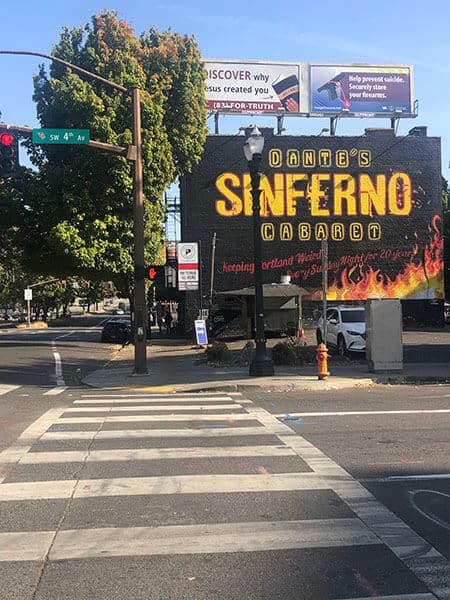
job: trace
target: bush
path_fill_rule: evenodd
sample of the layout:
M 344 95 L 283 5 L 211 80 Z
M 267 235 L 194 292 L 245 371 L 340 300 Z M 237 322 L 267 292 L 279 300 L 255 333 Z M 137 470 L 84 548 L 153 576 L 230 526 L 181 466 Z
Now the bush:
M 305 346 L 301 340 L 289 340 L 291 341 L 281 342 L 275 345 L 272 349 L 272 358 L 275 365 L 295 365 L 314 364 L 316 360 L 316 350 L 315 346 Z
M 207 362 L 212 363 L 217 363 L 230 362 L 232 358 L 232 354 L 228 347 L 226 343 L 217 341 L 211 345 L 206 348 L 205 353 Z
M 288 343 L 284 342 L 280 342 L 272 348 L 272 359 L 275 365 L 296 365 L 296 354 L 292 347 Z

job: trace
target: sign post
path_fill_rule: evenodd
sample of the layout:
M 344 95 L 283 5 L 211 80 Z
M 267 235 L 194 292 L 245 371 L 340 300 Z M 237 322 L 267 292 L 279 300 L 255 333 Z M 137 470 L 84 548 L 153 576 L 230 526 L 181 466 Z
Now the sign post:
M 31 321 L 31 307 L 32 293 L 32 289 L 27 287 L 24 291 L 24 298 L 27 303 L 27 323 L 28 327 L 30 327 Z

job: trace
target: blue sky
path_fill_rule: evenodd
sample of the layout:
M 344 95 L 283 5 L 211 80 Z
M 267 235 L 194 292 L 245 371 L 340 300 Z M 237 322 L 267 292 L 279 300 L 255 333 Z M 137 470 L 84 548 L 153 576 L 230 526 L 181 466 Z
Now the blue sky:
M 93 14 L 106 8 L 117 11 L 120 17 L 128 21 L 138 33 L 153 26 L 160 30 L 168 29 L 194 35 L 204 58 L 231 58 L 275 61 L 340 62 L 410 64 L 414 65 L 414 96 L 419 102 L 419 116 L 415 119 L 405 119 L 400 122 L 397 135 L 405 135 L 412 126 L 428 125 L 428 135 L 442 137 L 442 174 L 449 179 L 450 141 L 450 37 L 448 33 L 450 10 L 447 0 L 401 0 L 366 3 L 350 0 L 345 2 L 288 0 L 278 3 L 265 0 L 228 1 L 224 3 L 199 0 L 150 2 L 146 0 L 112 0 L 108 2 L 92 0 L 39 0 L 20 0 L 9 4 L 2 10 L 1 49 L 32 50 L 51 54 L 52 46 L 58 41 L 61 27 L 85 25 Z M 33 57 L 0 56 L 0 108 L 3 120 L 9 123 L 38 126 L 32 95 L 32 75 L 37 72 L 40 60 Z M 320 118 L 285 118 L 286 134 L 318 134 L 329 120 Z M 389 127 L 389 119 L 346 119 L 338 122 L 337 135 L 361 135 L 366 127 Z M 220 133 L 236 133 L 240 126 L 255 122 L 264 126 L 277 126 L 274 117 L 242 117 L 227 115 L 220 118 Z M 215 126 L 211 117 L 209 127 Z

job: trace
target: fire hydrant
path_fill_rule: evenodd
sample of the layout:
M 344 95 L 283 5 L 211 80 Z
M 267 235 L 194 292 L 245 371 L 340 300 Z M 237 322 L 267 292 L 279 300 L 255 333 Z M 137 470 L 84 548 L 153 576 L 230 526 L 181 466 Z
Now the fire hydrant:
M 329 374 L 327 366 L 328 358 L 328 353 L 326 345 L 324 343 L 320 343 L 316 350 L 317 372 L 318 379 L 321 380 L 325 379 Z

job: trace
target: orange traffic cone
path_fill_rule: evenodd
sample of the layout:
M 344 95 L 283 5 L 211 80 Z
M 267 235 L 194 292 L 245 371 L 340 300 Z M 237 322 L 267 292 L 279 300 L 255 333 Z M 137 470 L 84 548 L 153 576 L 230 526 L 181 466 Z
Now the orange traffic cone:
M 304 328 L 300 328 L 299 334 L 299 338 L 300 338 L 302 344 L 305 345 L 307 344 L 306 340 L 305 331 L 304 333 Z

